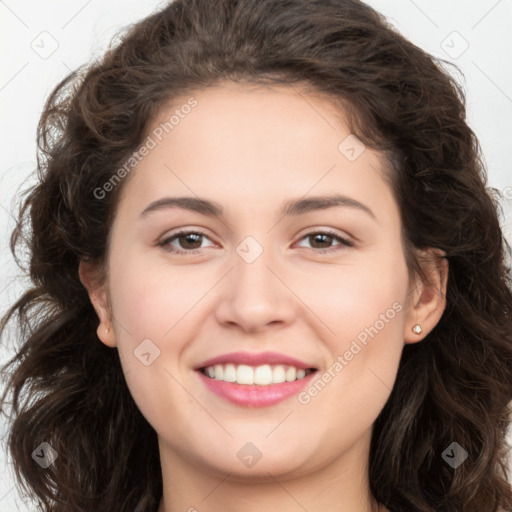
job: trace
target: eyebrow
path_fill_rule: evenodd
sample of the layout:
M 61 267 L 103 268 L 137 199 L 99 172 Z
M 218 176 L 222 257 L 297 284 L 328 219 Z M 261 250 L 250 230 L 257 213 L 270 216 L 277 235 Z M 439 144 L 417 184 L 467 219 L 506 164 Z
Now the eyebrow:
M 369 207 L 354 199 L 340 194 L 325 196 L 317 196 L 286 201 L 283 205 L 281 212 L 281 216 L 295 216 L 307 213 L 313 211 L 326 209 L 336 207 L 350 207 L 365 212 L 375 220 L 377 220 L 375 215 Z M 220 204 L 213 201 L 195 197 L 164 197 L 149 204 L 141 213 L 139 217 L 142 218 L 153 212 L 165 209 L 180 208 L 195 212 L 207 216 L 220 218 L 224 216 L 224 212 L 223 208 Z

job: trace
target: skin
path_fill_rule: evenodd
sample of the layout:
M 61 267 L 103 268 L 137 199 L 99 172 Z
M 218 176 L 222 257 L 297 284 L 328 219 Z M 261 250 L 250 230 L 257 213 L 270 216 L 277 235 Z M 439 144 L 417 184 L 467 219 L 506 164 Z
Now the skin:
M 419 343 L 437 324 L 445 307 L 447 263 L 424 263 L 431 285 L 416 277 L 409 279 L 401 242 L 401 223 L 397 203 L 383 178 L 386 162 L 381 154 L 367 148 L 352 162 L 337 147 L 350 133 L 343 116 L 324 98 L 296 87 L 245 87 L 241 84 L 225 83 L 179 98 L 153 122 L 150 131 L 193 95 L 198 103 L 138 165 L 125 183 L 111 232 L 106 280 L 99 284 L 94 282 L 95 265 L 82 263 L 79 273 L 99 317 L 98 338 L 105 344 L 118 349 L 129 389 L 144 416 L 158 434 L 164 489 L 159 512 L 295 511 L 302 507 L 310 512 L 330 510 L 378 511 L 368 486 L 368 456 L 373 424 L 391 393 L 404 343 Z M 275 351 L 304 360 L 318 369 L 315 380 L 350 348 L 352 340 L 397 303 L 403 307 L 307 405 L 299 402 L 296 395 L 270 407 L 256 409 L 236 406 L 209 392 L 193 368 L 208 358 L 235 351 Z M 339 192 L 371 208 L 375 218 L 359 208 L 341 206 L 285 217 L 279 213 L 283 201 Z M 178 208 L 165 208 L 139 217 L 149 203 L 167 196 L 196 196 L 217 202 L 226 210 L 222 220 Z M 157 244 L 181 229 L 200 230 L 207 237 L 169 241 L 166 249 L 199 250 L 196 254 L 173 254 Z M 147 367 L 133 353 L 143 339 L 149 339 L 160 349 L 160 355 Z M 264 250 L 250 265 L 235 250 L 249 234 Z M 249 441 L 263 454 L 251 469 L 241 463 L 236 453 Z M 353 247 L 308 236 L 327 229 L 354 243 Z M 419 336 L 411 331 L 419 323 L 424 331 Z M 437 250 L 424 251 L 428 258 Z

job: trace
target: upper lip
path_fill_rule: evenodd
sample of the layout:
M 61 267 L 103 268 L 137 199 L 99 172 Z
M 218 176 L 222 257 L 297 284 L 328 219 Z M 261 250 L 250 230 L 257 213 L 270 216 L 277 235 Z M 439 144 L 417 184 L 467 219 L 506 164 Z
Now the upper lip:
M 198 365 L 193 369 L 197 370 L 216 365 L 232 363 L 233 364 L 243 364 L 251 366 L 259 366 L 267 364 L 272 365 L 287 365 L 304 369 L 314 368 L 314 366 L 293 357 L 278 353 L 272 352 L 251 353 L 247 352 L 233 352 L 208 359 Z

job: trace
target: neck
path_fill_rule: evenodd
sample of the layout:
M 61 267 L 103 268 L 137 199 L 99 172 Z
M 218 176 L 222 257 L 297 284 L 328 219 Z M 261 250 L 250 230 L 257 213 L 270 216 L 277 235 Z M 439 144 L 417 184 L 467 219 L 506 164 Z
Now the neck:
M 163 482 L 163 496 L 158 512 L 201 512 L 207 508 L 208 512 L 225 512 L 227 502 L 232 510 L 251 510 L 251 512 L 267 512 L 277 510 L 281 512 L 296 512 L 298 508 L 312 512 L 338 511 L 365 512 L 386 512 L 384 508 L 379 506 L 372 497 L 369 489 L 368 470 L 368 441 L 366 437 L 361 439 L 347 452 L 343 456 L 320 468 L 312 468 L 310 472 L 296 471 L 292 473 L 280 474 L 276 471 L 260 471 L 259 476 L 244 477 L 231 472 L 220 473 L 213 468 L 206 468 L 191 463 L 191 457 L 181 457 L 160 439 L 159 443 Z

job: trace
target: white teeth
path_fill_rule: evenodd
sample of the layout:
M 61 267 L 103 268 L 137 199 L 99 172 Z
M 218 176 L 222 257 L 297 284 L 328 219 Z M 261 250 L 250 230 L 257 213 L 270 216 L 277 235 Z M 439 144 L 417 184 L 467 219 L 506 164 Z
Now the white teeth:
M 239 365 L 237 369 L 236 374 L 237 379 L 236 380 L 238 384 L 243 384 L 252 385 L 254 382 L 254 373 L 253 369 L 249 366 L 245 365 Z M 222 378 L 218 380 L 223 380 Z
M 273 383 L 282 383 L 286 381 L 286 372 L 284 366 L 280 365 L 273 367 L 272 375 L 272 379 Z
M 293 367 L 289 367 L 286 372 L 286 378 L 287 382 L 291 382 L 296 380 L 296 369 Z
M 224 378 L 224 369 L 223 365 L 215 365 L 214 370 L 215 368 L 215 378 L 221 380 L 225 379 Z
M 262 365 L 257 367 L 253 367 L 248 365 L 237 365 L 230 363 L 228 364 L 211 366 L 204 369 L 203 373 L 209 377 L 218 380 L 246 385 L 252 385 L 254 384 L 263 386 L 287 382 L 292 382 L 296 380 L 302 379 L 309 374 L 312 370 L 298 369 L 292 366 L 276 365 Z
M 264 365 L 256 368 L 254 375 L 254 383 L 258 385 L 268 385 L 272 383 L 272 377 L 273 379 L 272 370 L 269 365 Z
M 234 364 L 227 364 L 224 369 L 224 376 L 223 380 L 227 382 L 236 382 L 237 380 L 237 372 L 236 368 Z

